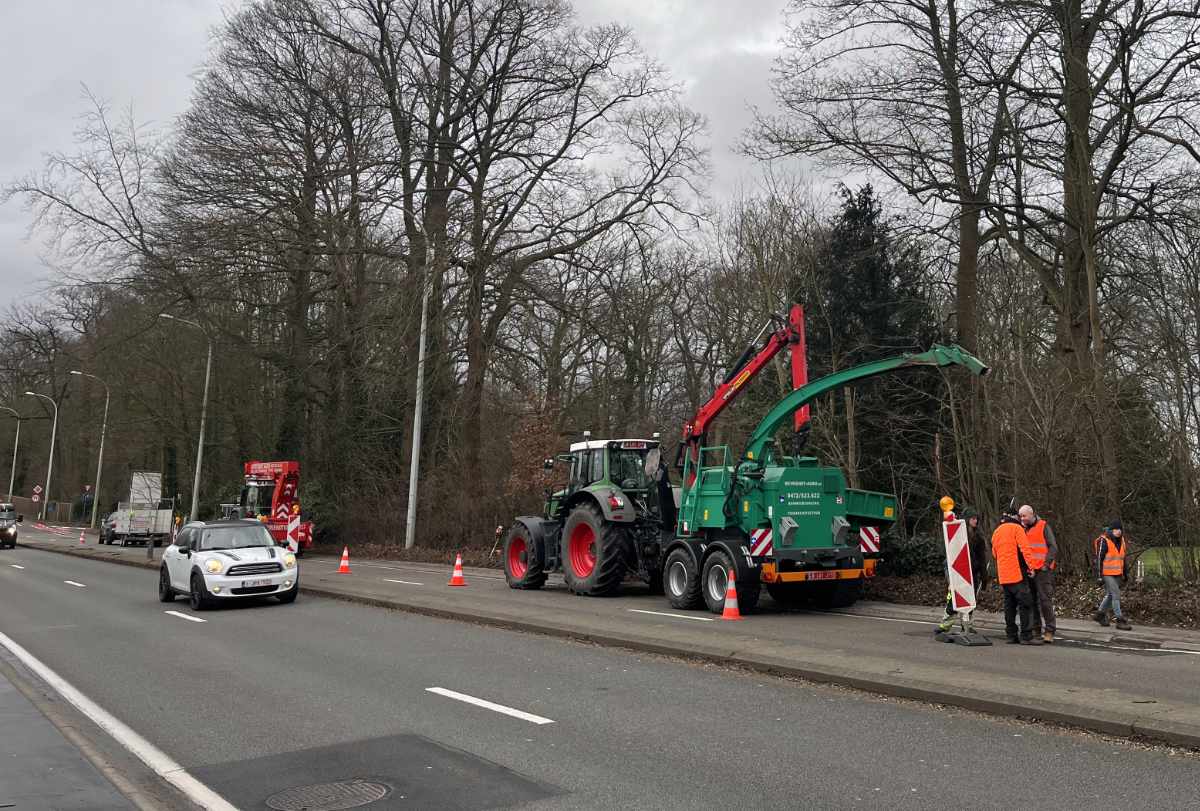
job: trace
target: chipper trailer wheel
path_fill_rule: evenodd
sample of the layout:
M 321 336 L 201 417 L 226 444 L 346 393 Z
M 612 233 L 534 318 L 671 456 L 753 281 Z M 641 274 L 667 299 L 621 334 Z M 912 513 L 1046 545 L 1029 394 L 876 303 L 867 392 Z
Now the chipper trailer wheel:
M 517 523 L 511 528 L 504 541 L 503 557 L 506 583 L 513 589 L 540 589 L 548 578 L 543 567 L 543 562 L 529 531 L 523 524 Z
M 701 588 L 700 573 L 695 564 L 692 556 L 686 549 L 676 548 L 668 555 L 664 565 L 662 580 L 665 593 L 672 607 L 677 609 L 690 610 L 702 608 L 703 599 L 700 593 Z
M 860 597 L 862 590 L 862 581 L 858 579 L 829 582 L 812 584 L 813 592 L 813 601 L 818 608 L 843 608 L 852 606 Z
M 701 579 L 703 600 L 713 614 L 721 614 L 724 608 L 725 594 L 730 576 L 737 577 L 737 572 L 729 556 L 723 551 L 715 551 L 705 559 Z M 744 612 L 752 611 L 756 608 L 760 595 L 760 580 L 744 578 L 736 582 L 739 611 Z
M 564 578 L 569 589 L 577 594 L 591 596 L 607 596 L 615 593 L 623 580 L 626 570 L 624 547 L 625 538 L 623 529 L 604 520 L 597 506 L 589 502 L 576 507 L 567 518 L 562 533 L 562 554 Z

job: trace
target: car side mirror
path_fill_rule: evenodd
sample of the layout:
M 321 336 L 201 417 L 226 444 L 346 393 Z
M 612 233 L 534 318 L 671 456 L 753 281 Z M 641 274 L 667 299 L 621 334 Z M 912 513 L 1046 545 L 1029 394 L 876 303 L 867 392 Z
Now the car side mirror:
M 543 469 L 547 471 L 553 470 L 555 462 L 553 458 L 545 458 L 543 464 Z
M 23 523 L 24 518 L 23 514 L 19 514 L 17 518 L 17 522 L 19 523 Z
M 177 548 L 180 553 L 186 556 L 190 556 L 191 549 L 188 545 L 184 544 L 178 544 Z

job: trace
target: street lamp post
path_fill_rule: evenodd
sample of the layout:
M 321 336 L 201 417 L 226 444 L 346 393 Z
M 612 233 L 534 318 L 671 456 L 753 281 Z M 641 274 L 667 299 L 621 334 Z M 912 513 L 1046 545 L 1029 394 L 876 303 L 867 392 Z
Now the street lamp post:
M 50 402 L 54 410 L 48 465 L 42 503 L 39 520 L 44 522 L 46 518 L 46 507 L 50 498 L 50 490 L 58 416 L 58 407 L 56 402 L 49 396 L 26 390 L 25 395 L 42 398 Z
M 13 497 L 13 491 L 15 483 L 15 471 L 19 442 L 21 421 L 22 419 L 17 411 L 9 407 L 0 406 L 0 410 L 8 411 L 13 414 L 17 421 L 13 452 L 12 464 L 10 474 L 10 479 L 7 496 L 7 500 L 11 501 Z
M 203 326 L 196 322 L 184 319 L 165 313 L 160 313 L 159 317 L 193 326 L 201 330 L 208 342 L 208 346 L 205 377 L 202 401 L 202 407 L 197 454 L 192 495 L 192 501 L 189 520 L 198 520 L 198 501 L 203 455 L 207 408 L 212 356 L 212 340 Z
M 92 529 L 96 528 L 103 460 L 107 421 L 110 399 L 110 392 L 108 384 L 97 376 L 77 370 L 71 370 L 71 375 L 88 377 L 101 383 L 105 388 L 106 396 L 99 447 L 96 478 L 93 487 L 93 501 L 90 524 Z

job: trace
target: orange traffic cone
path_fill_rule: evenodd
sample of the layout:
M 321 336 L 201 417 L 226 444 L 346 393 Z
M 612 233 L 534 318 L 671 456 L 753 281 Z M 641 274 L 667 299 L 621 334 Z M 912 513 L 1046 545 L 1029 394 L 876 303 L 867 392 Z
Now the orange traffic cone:
M 448 585 L 451 586 L 463 587 L 467 586 L 463 573 L 461 553 L 458 553 L 451 578 Z
M 348 547 L 344 546 L 343 553 L 341 557 L 340 565 L 336 573 L 341 574 L 351 574 L 349 563 Z
M 85 537 L 85 532 L 81 530 L 80 536 L 79 538 L 79 542 L 82 546 L 86 544 Z
M 727 585 L 722 616 L 721 620 L 738 621 L 743 619 L 739 611 L 736 587 L 735 572 L 728 572 Z

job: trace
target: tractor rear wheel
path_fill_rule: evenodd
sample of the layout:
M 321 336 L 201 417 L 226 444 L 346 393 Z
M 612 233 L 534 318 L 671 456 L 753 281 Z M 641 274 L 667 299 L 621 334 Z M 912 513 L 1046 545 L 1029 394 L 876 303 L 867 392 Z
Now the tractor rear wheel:
M 715 551 L 706 559 L 703 567 L 701 580 L 702 586 L 701 591 L 705 602 L 710 611 L 715 614 L 723 613 L 727 586 L 729 577 L 735 578 L 739 612 L 746 613 L 753 611 L 756 607 L 760 596 L 761 582 L 756 579 L 751 582 L 748 578 L 737 582 L 737 571 L 728 554 L 723 551 Z
M 622 527 L 605 521 L 597 506 L 591 503 L 584 503 L 576 507 L 566 520 L 561 537 L 561 548 L 564 578 L 569 589 L 576 594 L 591 596 L 610 596 L 618 590 L 626 572 L 627 564 L 625 553 L 626 534 Z
M 661 580 L 670 604 L 673 608 L 687 610 L 699 609 L 703 603 L 700 591 L 700 574 L 691 555 L 686 549 L 676 548 L 668 555 L 664 565 Z
M 533 540 L 527 527 L 517 522 L 509 531 L 504 541 L 503 554 L 505 578 L 510 588 L 527 590 L 540 589 L 547 579 L 541 552 L 538 546 Z

